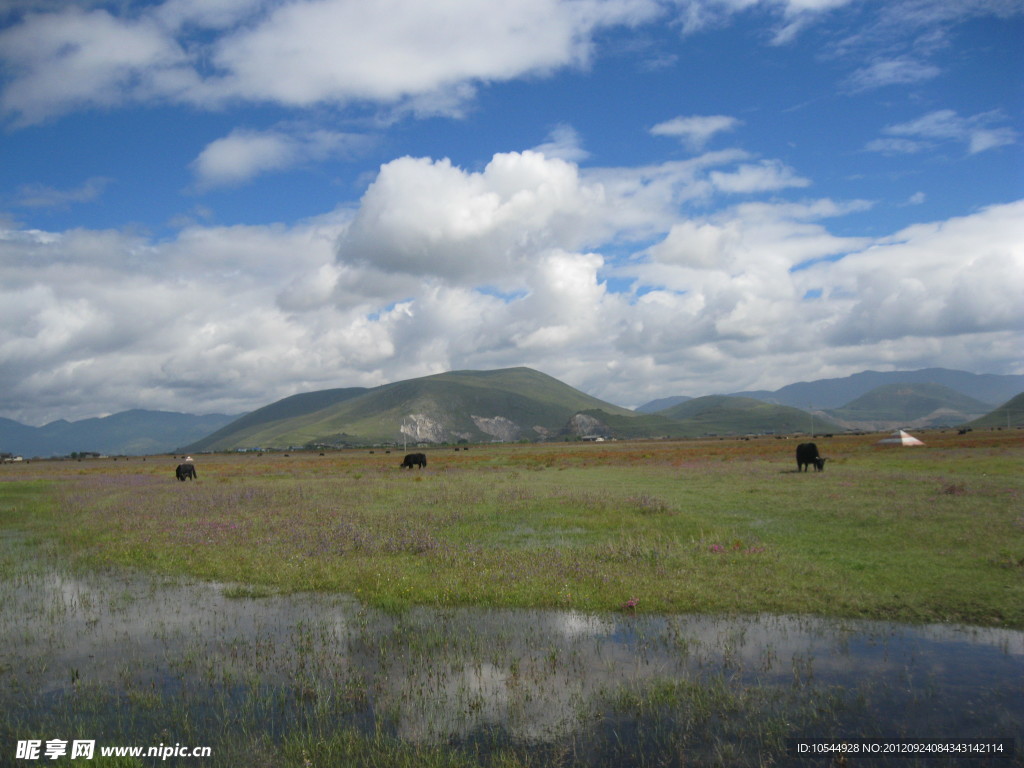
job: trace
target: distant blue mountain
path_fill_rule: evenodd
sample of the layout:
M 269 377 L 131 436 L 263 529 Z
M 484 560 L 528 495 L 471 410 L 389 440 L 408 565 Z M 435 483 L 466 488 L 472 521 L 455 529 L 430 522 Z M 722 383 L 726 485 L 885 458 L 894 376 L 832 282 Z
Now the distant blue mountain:
M 866 371 L 846 377 L 791 384 L 773 392 L 763 391 L 740 392 L 735 394 L 805 409 L 839 408 L 880 387 L 895 384 L 938 384 L 992 406 L 1001 404 L 1024 390 L 1024 375 L 977 374 L 940 368 L 931 368 L 914 371 L 884 372 Z
M 1024 390 L 1024 375 L 976 374 L 962 371 L 939 368 L 931 368 L 912 371 L 880 372 L 866 371 L 842 378 L 825 379 L 791 384 L 774 391 L 762 390 L 729 393 L 735 396 L 754 398 L 765 402 L 811 410 L 840 408 L 877 388 L 894 384 L 938 384 L 993 406 L 1002 404 Z M 667 405 L 652 406 L 674 399 L 664 398 L 641 406 L 635 410 L 648 413 L 671 407 Z
M 131 410 L 100 418 L 92 418 L 74 422 L 59 420 L 40 427 L 27 426 L 11 420 L 0 418 L 0 452 L 29 457 L 65 456 L 72 453 L 93 452 L 109 455 L 146 455 L 172 452 L 213 432 L 236 419 L 236 415 L 213 414 L 196 415 L 159 411 Z

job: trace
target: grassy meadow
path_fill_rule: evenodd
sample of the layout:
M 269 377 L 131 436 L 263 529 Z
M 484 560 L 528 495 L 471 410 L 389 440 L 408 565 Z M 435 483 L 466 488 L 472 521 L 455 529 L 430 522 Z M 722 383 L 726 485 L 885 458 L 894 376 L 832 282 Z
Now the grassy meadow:
M 63 561 L 90 568 L 122 567 L 231 583 L 239 598 L 304 591 L 343 592 L 373 606 L 395 610 L 411 605 L 558 608 L 646 613 L 758 613 L 803 614 L 1024 628 L 1024 438 L 1020 431 L 923 433 L 926 448 L 878 447 L 878 434 L 816 439 L 828 462 L 824 473 L 796 473 L 795 441 L 771 438 L 501 445 L 425 449 L 430 462 L 425 470 L 402 470 L 400 450 L 197 455 L 197 482 L 176 482 L 173 457 L 40 461 L 0 466 L 0 525 L 54 548 Z

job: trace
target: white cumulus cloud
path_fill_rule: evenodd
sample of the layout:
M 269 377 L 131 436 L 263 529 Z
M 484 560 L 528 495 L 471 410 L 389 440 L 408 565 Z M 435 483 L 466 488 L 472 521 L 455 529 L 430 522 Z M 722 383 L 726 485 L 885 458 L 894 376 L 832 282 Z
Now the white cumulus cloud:
M 687 214 L 687 203 L 734 200 L 708 180 L 711 173 L 748 165 L 743 153 L 714 153 L 692 161 L 640 168 L 580 169 L 569 161 L 526 151 L 497 154 L 482 170 L 469 171 L 443 160 L 405 157 L 385 164 L 357 206 L 289 226 L 190 226 L 168 241 L 119 231 L 0 229 L 0 414 L 32 423 L 140 407 L 191 412 L 241 412 L 298 392 L 341 386 L 368 386 L 451 369 L 529 365 L 612 402 L 633 406 L 666 394 L 730 392 L 876 368 L 937 364 L 979 370 L 1019 370 L 1019 346 L 1024 320 L 1024 202 L 997 205 L 948 221 L 923 223 L 880 238 L 837 235 L 832 222 L 869 207 L 868 202 L 821 199 L 742 203 Z
M 355 219 L 339 243 L 338 254 L 341 263 L 367 266 L 380 271 L 438 278 L 455 282 L 482 282 L 502 286 L 516 284 L 522 269 L 553 248 L 575 249 L 601 234 L 604 191 L 600 185 L 582 182 L 576 164 L 528 151 L 496 155 L 481 172 L 468 172 L 452 165 L 450 161 L 405 157 L 386 164 L 364 196 Z

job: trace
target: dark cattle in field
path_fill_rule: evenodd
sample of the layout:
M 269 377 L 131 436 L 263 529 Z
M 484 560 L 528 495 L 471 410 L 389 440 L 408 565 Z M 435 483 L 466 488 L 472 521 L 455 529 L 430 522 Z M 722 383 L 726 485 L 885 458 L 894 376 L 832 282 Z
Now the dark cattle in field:
M 806 471 L 807 467 L 813 465 L 816 471 L 823 471 L 826 459 L 822 458 L 815 443 L 803 443 L 797 446 L 796 453 L 796 459 L 798 467 L 798 471 Z
M 414 453 L 412 454 L 407 454 L 400 466 L 402 468 L 411 468 L 415 465 L 421 468 L 425 467 L 427 463 L 427 459 L 424 453 Z
M 176 468 L 176 478 L 180 481 L 184 481 L 188 479 L 197 479 L 197 474 L 194 465 L 190 463 L 181 463 Z

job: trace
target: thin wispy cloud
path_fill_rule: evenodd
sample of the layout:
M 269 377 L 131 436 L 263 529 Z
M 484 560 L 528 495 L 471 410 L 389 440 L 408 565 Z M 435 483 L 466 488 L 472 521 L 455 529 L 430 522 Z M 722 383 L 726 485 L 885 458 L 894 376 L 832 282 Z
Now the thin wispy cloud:
M 885 127 L 884 133 L 897 138 L 877 140 L 868 145 L 869 149 L 880 151 L 891 151 L 917 152 L 934 145 L 949 142 L 964 144 L 969 154 L 973 154 L 1016 143 L 1018 135 L 1014 129 L 1004 124 L 1007 119 L 1000 109 L 968 117 L 962 117 L 952 110 L 946 109 L 931 112 L 911 121 Z
M 686 147 L 693 151 L 698 151 L 704 148 L 716 134 L 735 130 L 742 123 L 737 118 L 723 115 L 699 116 L 680 116 L 654 125 L 650 130 L 651 135 L 678 138 Z
M 938 66 L 906 57 L 892 59 L 878 60 L 854 72 L 847 81 L 848 87 L 855 91 L 862 91 L 894 85 L 899 86 L 914 84 L 937 77 L 942 73 Z
M 93 202 L 99 199 L 112 180 L 104 177 L 96 177 L 88 179 L 78 187 L 67 189 L 59 189 L 36 183 L 23 185 L 17 189 L 15 196 L 15 204 L 21 207 L 30 208 L 66 208 L 72 205 Z
M 573 162 L 579 162 L 587 159 L 589 154 L 582 145 L 582 138 L 573 127 L 564 123 L 555 127 L 549 134 L 546 141 L 534 147 L 534 151 L 541 153 L 548 157 L 561 159 Z

